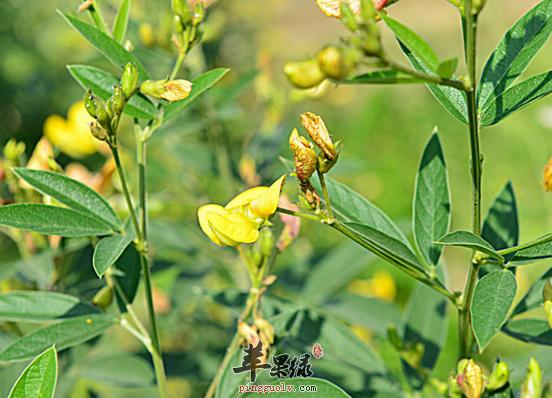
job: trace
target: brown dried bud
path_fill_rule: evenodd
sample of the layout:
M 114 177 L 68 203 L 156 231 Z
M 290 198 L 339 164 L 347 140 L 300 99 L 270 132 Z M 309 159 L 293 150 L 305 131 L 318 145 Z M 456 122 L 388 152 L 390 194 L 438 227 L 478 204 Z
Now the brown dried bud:
M 300 117 L 302 124 L 309 134 L 311 138 L 322 151 L 327 159 L 332 160 L 337 157 L 337 152 L 329 133 L 321 117 L 310 112 L 304 112 Z
M 290 136 L 289 143 L 294 159 L 296 174 L 300 181 L 306 181 L 309 179 L 316 169 L 317 157 L 312 145 L 308 140 L 301 136 L 299 136 L 297 129 L 294 129 Z

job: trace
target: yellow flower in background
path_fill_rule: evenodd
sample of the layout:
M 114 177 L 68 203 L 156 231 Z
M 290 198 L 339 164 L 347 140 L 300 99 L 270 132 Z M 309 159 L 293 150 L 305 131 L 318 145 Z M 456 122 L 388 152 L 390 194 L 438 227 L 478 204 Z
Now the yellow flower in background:
M 317 5 L 324 14 L 331 17 L 337 18 L 341 18 L 341 3 L 345 0 L 316 0 Z M 347 2 L 351 8 L 354 13 L 358 13 L 360 10 L 360 0 L 348 0 Z
M 389 272 L 382 270 L 375 273 L 371 279 L 355 279 L 348 285 L 347 290 L 352 293 L 362 296 L 370 297 L 374 297 L 391 302 L 395 299 L 397 292 L 396 284 L 393 278 Z
M 266 220 L 276 212 L 280 195 L 285 179 L 285 174 L 269 187 L 261 186 L 249 189 L 239 194 L 224 207 L 216 204 L 209 204 L 202 206 L 198 209 L 198 217 L 201 229 L 216 244 L 222 246 L 235 246 L 241 243 L 254 243 L 259 237 L 259 229 Z
M 106 144 L 98 141 L 94 138 L 90 132 L 89 123 L 93 120 L 86 110 L 83 102 L 79 101 L 71 106 L 68 112 L 66 119 L 59 115 L 53 115 L 48 117 L 43 126 L 44 134 L 51 143 L 66 154 L 74 158 L 81 158 L 93 154 L 99 149 L 105 149 Z

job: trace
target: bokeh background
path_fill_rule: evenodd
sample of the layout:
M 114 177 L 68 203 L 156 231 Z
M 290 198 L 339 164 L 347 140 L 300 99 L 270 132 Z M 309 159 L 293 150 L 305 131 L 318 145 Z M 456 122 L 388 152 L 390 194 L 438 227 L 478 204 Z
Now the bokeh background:
M 155 135 L 151 143 L 149 180 L 151 189 L 152 232 L 158 261 L 155 276 L 160 295 L 166 302 L 166 314 L 161 321 L 166 329 L 164 345 L 177 353 L 168 361 L 180 388 L 195 397 L 210 377 L 197 369 L 214 369 L 227 330 L 211 324 L 219 321 L 231 327 L 229 314 L 218 306 L 207 306 L 197 298 L 203 291 L 233 286 L 246 287 L 246 278 L 232 254 L 225 257 L 199 233 L 194 211 L 205 202 L 223 203 L 232 195 L 254 182 L 267 182 L 285 170 L 277 157 L 291 157 L 286 143 L 292 127 L 299 127 L 298 114 L 308 110 L 322 115 L 335 138 L 343 140 L 344 150 L 332 177 L 347 183 L 379 206 L 408 231 L 415 176 L 421 152 L 433 129 L 438 127 L 445 150 L 452 188 L 453 229 L 469 229 L 471 194 L 467 129 L 443 109 L 423 86 L 327 86 L 315 93 L 295 91 L 281 73 L 284 62 L 312 56 L 326 43 L 336 43 L 345 32 L 338 21 L 323 16 L 313 0 L 220 0 L 211 6 L 205 44 L 192 52 L 182 75 L 196 76 L 203 67 L 225 66 L 233 69 L 210 98 Z M 45 0 L 38 2 L 5 0 L 0 3 L 0 147 L 12 138 L 25 142 L 28 156 L 42 135 L 45 118 L 56 113 L 65 116 L 70 106 L 81 98 L 83 92 L 67 72 L 66 65 L 85 63 L 112 69 L 54 10 L 75 11 L 80 1 Z M 552 154 L 552 99 L 546 99 L 514 115 L 497 127 L 484 129 L 481 136 L 484 156 L 483 205 L 485 210 L 507 181 L 512 180 L 517 197 L 522 242 L 550 232 L 552 221 L 552 196 L 543 192 L 541 171 Z M 329 230 L 304 223 L 300 237 L 278 261 L 276 272 L 281 278 L 275 289 L 296 297 L 320 261 L 334 261 L 346 267 L 353 262 L 360 263 L 352 284 L 341 285 L 337 291 L 367 288 L 367 294 L 376 294 L 367 283 L 383 269 L 393 277 L 394 289 L 386 298 L 404 306 L 413 283 L 380 261 L 369 258 Z M 456 10 L 445 0 L 403 0 L 388 12 L 427 39 L 442 59 L 461 55 L 461 30 Z M 171 66 L 169 1 L 135 0 L 129 34 L 135 52 L 155 75 L 162 77 Z M 480 18 L 478 62 L 479 69 L 508 27 L 539 1 L 491 0 Z M 495 339 L 483 360 L 489 365 L 497 354 L 514 360 L 514 372 L 523 372 L 529 347 L 503 336 Z M 446 249 L 447 283 L 454 289 L 463 289 L 469 257 L 468 251 Z M 548 43 L 527 71 L 527 76 L 549 70 L 552 48 Z M 521 295 L 549 263 L 522 268 L 519 273 Z M 451 331 L 448 351 L 440 360 L 442 376 L 453 366 L 454 336 Z M 389 31 L 384 31 L 385 48 L 398 60 L 405 62 Z M 78 160 L 94 171 L 101 166 L 101 154 Z M 115 2 L 102 0 L 108 21 L 113 16 Z M 123 128 L 123 142 L 132 145 L 131 124 Z M 8 258 L 11 246 L 7 239 L 0 248 L 0 258 Z M 74 160 L 62 153 L 57 159 L 63 167 Z M 551 355 L 549 350 L 540 349 L 537 356 Z M 192 371 L 194 380 L 180 376 Z M 0 274 L 8 261 L 0 262 Z M 126 161 L 134 162 L 130 150 Z M 550 378 L 552 369 L 544 369 Z

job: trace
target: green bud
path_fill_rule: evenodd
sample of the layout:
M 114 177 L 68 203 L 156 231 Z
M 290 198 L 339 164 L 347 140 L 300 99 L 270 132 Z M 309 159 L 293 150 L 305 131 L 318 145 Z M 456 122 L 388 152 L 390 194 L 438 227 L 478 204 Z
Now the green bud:
M 84 102 L 85 108 L 90 115 L 94 118 L 96 117 L 96 106 L 94 100 L 94 96 L 92 93 L 91 89 L 88 89 L 85 93 L 83 100 Z
M 101 141 L 106 141 L 108 137 L 107 131 L 102 127 L 98 125 L 99 124 L 95 121 L 91 121 L 89 125 L 91 133 L 95 138 Z
M 537 361 L 533 358 L 531 358 L 527 369 L 526 375 L 521 387 L 520 394 L 520 398 L 541 398 L 542 378 L 542 372 L 540 366 Z
M 100 125 L 105 128 L 109 128 L 111 119 L 110 115 L 109 115 L 105 101 L 98 97 L 94 97 L 94 101 L 96 110 L 96 118 Z
M 482 11 L 486 3 L 486 0 L 473 0 L 473 5 L 472 5 L 474 14 L 477 14 Z
M 123 110 L 125 103 L 125 97 L 122 88 L 123 87 L 119 84 L 115 84 L 113 87 L 112 103 L 112 107 L 113 111 L 116 115 L 120 115 Z
M 321 70 L 317 59 L 313 59 L 309 60 L 296 62 L 287 62 L 284 67 L 284 72 L 287 76 L 290 82 L 296 87 L 304 89 L 312 88 L 320 84 L 326 77 L 324 73 Z
M 104 286 L 103 288 L 99 290 L 93 298 L 92 301 L 93 304 L 103 309 L 106 309 L 112 303 L 113 299 L 113 293 L 112 288 L 108 286 Z
M 202 2 L 200 1 L 199 1 L 195 3 L 194 12 L 192 18 L 192 24 L 197 27 L 199 25 L 204 21 L 205 15 L 205 8 Z
M 18 142 L 13 138 L 8 141 L 4 147 L 4 155 L 6 159 L 17 164 L 18 164 L 20 157 L 24 154 L 26 146 L 24 142 Z
M 360 13 L 361 17 L 365 23 L 367 23 L 374 22 L 376 17 L 377 13 L 376 9 L 372 0 L 360 0 L 361 7 L 360 8 L 361 12 Z
M 509 379 L 509 369 L 507 363 L 500 360 L 496 362 L 493 370 L 488 379 L 486 387 L 487 391 L 495 391 L 500 389 L 508 383 Z
M 192 21 L 192 16 L 188 5 L 186 0 L 172 0 L 172 5 L 173 11 L 176 15 L 180 17 L 183 23 L 183 24 L 187 24 Z
M 174 18 L 173 23 L 175 32 L 176 32 L 180 34 L 183 32 L 184 32 L 184 27 L 182 21 L 182 19 L 177 15 L 175 15 Z
M 260 248 L 261 254 L 265 257 L 269 257 L 272 253 L 274 246 L 274 237 L 271 228 L 264 228 L 261 230 L 260 237 Z
M 383 54 L 383 48 L 381 43 L 381 39 L 380 32 L 375 24 L 367 27 L 367 32 L 363 35 L 363 39 L 361 42 L 361 49 L 366 55 L 380 58 Z
M 354 68 L 356 61 L 354 58 L 354 52 L 347 52 L 344 48 L 329 46 L 321 50 L 318 55 L 318 59 L 320 68 L 324 74 L 331 78 L 339 80 L 344 78 L 349 75 Z
M 341 11 L 340 9 L 341 20 L 346 27 L 351 31 L 355 31 L 358 29 L 358 25 L 356 21 L 356 17 L 348 2 L 344 1 L 342 2 L 341 3 Z
M 138 87 L 138 83 L 139 75 L 137 70 L 135 66 L 128 62 L 125 66 L 121 79 L 121 83 L 122 89 L 124 96 L 127 100 L 135 93 Z

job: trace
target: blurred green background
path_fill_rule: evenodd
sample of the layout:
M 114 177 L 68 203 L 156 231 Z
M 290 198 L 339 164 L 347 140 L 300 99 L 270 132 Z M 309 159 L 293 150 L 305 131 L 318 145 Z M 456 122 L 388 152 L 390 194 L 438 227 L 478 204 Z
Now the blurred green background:
M 278 156 L 291 157 L 286 143 L 291 129 L 299 126 L 298 114 L 307 110 L 322 115 L 334 138 L 343 140 L 344 150 L 332 176 L 349 184 L 380 207 L 408 231 L 415 176 L 421 152 L 433 129 L 438 127 L 444 147 L 452 187 L 453 229 L 469 229 L 471 195 L 467 128 L 450 116 L 423 86 L 327 86 L 319 96 L 307 95 L 291 88 L 282 73 L 283 63 L 315 55 L 319 48 L 328 43 L 337 43 L 340 35 L 346 33 L 337 21 L 323 16 L 313 0 L 220 0 L 211 7 L 208 39 L 204 46 L 191 54 L 184 74 L 197 75 L 203 66 L 224 66 L 233 69 L 212 97 L 157 134 L 150 143 L 153 232 L 162 262 L 178 263 L 178 279 L 161 267 L 156 271 L 158 286 L 169 292 L 180 283 L 193 297 L 194 291 L 226 286 L 217 276 L 233 273 L 233 281 L 245 287 L 245 278 L 231 261 L 218 258 L 223 249 L 213 247 L 199 232 L 195 217 L 196 207 L 207 202 L 223 203 L 246 185 L 239 165 L 244 156 L 254 159 L 264 183 L 283 172 Z M 66 115 L 68 108 L 82 97 L 82 90 L 72 79 L 64 65 L 86 63 L 111 69 L 102 58 L 57 15 L 54 10 L 75 11 L 80 1 L 45 0 L 38 2 L 3 0 L 0 5 L 0 147 L 11 138 L 26 142 L 28 155 L 42 135 L 44 119 L 53 114 Z M 543 192 L 541 171 L 552 154 L 552 99 L 548 98 L 518 113 L 496 127 L 482 130 L 482 150 L 484 155 L 483 202 L 485 210 L 508 180 L 512 180 L 518 201 L 522 242 L 549 232 L 552 221 L 552 196 Z M 445 0 L 403 0 L 388 11 L 429 41 L 442 59 L 461 55 L 461 30 L 456 10 Z M 170 22 L 168 1 L 135 0 L 129 34 L 136 53 L 159 78 L 170 68 L 172 57 L 169 51 Z M 314 265 L 343 241 L 331 231 L 304 223 L 299 240 L 280 258 L 276 269 L 287 291 L 299 290 Z M 491 0 L 480 18 L 478 62 L 479 68 L 510 25 L 539 1 Z M 193 333 L 196 327 L 210 328 L 172 315 L 162 321 L 178 330 L 167 345 L 190 351 L 190 356 L 216 347 L 223 332 L 214 327 L 211 333 Z M 463 289 L 470 252 L 447 248 L 447 284 L 453 289 Z M 514 358 L 521 353 L 525 362 L 528 353 L 519 349 L 522 344 L 500 336 L 487 353 L 487 364 L 497 354 Z M 519 270 L 520 295 L 549 264 L 540 264 Z M 549 70 L 552 48 L 548 43 L 527 72 L 527 76 Z M 405 303 L 412 282 L 390 269 L 398 283 L 398 304 Z M 385 47 L 397 60 L 406 63 L 389 32 L 384 30 Z M 368 262 L 358 277 L 370 277 L 376 270 L 389 267 L 379 261 Z M 226 88 L 241 81 L 245 86 L 236 96 L 225 100 Z M 188 297 L 171 297 L 173 309 L 181 305 L 187 315 L 198 309 L 183 306 Z M 100 1 L 109 20 L 115 9 L 112 1 Z M 196 357 L 187 366 L 216 360 L 216 356 Z M 91 170 L 98 167 L 93 156 L 83 161 Z M 131 145 L 130 124 L 122 141 Z M 63 166 L 71 160 L 64 155 L 58 159 Z M 515 371 L 521 372 L 526 364 L 522 361 Z M 541 349 L 540 356 L 550 355 L 550 351 Z M 451 367 L 452 355 L 443 360 Z M 170 322 L 185 322 L 177 327 Z

